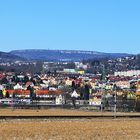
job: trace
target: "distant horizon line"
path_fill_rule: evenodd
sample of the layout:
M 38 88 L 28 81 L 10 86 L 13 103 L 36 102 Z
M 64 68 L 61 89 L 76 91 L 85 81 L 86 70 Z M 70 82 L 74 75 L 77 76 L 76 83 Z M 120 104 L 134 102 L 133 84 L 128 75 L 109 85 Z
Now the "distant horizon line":
M 68 49 L 51 49 L 47 48 L 49 49 L 45 49 L 41 48 L 43 49 L 37 49 L 39 48 L 35 49 L 31 48 L 32 49 L 15 49 L 8 51 L 0 51 L 2 52 L 11 53 L 9 52 L 16 51 L 26 51 L 30 50 L 28 51 L 33 50 L 46 50 L 59 51 L 80 51 L 85 52 L 83 51 L 87 52 L 91 52 L 104 53 L 118 54 L 127 54 L 136 55 L 140 53 L 134 53 L 120 52 L 107 52 L 99 51 L 87 50 L 83 50 L 77 49 L 73 50 L 72 48 L 72 50 Z

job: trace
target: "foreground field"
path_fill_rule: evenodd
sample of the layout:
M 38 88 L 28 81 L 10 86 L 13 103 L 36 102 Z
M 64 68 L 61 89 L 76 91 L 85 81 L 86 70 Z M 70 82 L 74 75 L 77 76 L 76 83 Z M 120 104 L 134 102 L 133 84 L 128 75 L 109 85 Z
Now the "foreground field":
M 87 120 L 81 119 L 83 120 L 43 120 L 45 121 L 37 120 L 24 120 L 4 121 L 0 121 L 0 140 L 139 140 L 140 138 L 140 121 L 138 120 L 128 120 L 130 119 L 122 120 L 103 120 L 99 119 Z
M 104 116 L 113 115 L 113 112 L 102 112 L 88 111 L 78 110 L 72 109 L 74 110 L 64 109 L 58 109 L 52 108 L 54 109 L 40 109 L 42 110 L 33 109 L 35 110 L 31 109 L 13 109 L 15 110 L 11 109 L 0 109 L 0 116 L 82 116 L 80 115 L 88 116 L 92 115 L 93 116 L 100 115 Z M 122 112 L 121 114 L 121 112 L 117 112 L 117 115 L 140 115 L 140 113 L 133 113 L 135 112 L 126 113 Z

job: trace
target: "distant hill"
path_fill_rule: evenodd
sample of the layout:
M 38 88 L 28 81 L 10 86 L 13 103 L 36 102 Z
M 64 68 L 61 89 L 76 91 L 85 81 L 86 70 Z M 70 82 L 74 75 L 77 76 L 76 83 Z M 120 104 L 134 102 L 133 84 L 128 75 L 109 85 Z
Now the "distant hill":
M 17 60 L 22 61 L 26 59 L 19 56 L 9 53 L 5 52 L 1 52 L 0 50 L 0 62 L 14 61 L 19 61 Z
M 16 50 L 9 52 L 12 54 L 17 56 L 21 56 L 26 59 L 31 60 L 52 61 L 78 61 L 90 59 L 95 59 L 108 57 L 109 58 L 115 58 L 127 56 L 130 56 L 130 54 L 120 53 L 107 53 L 92 51 L 88 51 L 72 50 L 50 50 L 34 49 L 28 49 L 30 50 L 26 49 L 28 50 Z

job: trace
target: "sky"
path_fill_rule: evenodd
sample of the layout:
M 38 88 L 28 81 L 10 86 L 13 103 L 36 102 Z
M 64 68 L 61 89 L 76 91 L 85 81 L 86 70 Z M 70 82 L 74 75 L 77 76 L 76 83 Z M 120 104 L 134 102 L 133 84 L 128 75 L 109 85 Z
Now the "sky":
M 140 53 L 140 0 L 0 0 L 0 51 L 8 52 L 12 50 L 23 49 L 41 49 L 74 50 L 84 50 L 104 52 L 115 53 L 131 53 L 136 54 Z

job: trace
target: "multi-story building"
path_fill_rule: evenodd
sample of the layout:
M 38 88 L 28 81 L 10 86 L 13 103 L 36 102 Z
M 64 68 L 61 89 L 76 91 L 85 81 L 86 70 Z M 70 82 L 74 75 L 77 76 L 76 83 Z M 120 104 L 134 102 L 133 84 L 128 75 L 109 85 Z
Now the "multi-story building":
M 140 75 L 140 70 L 131 70 L 127 71 L 122 71 L 114 72 L 114 75 L 117 76 L 136 76 Z

